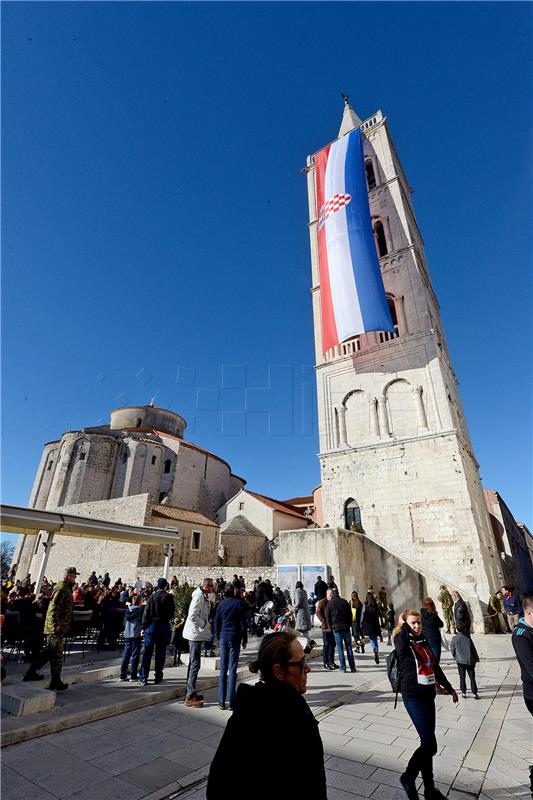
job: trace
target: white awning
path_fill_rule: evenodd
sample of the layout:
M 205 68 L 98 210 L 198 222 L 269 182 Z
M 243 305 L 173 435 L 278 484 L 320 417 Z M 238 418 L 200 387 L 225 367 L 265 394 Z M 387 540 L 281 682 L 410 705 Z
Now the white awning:
M 17 533 L 28 535 L 37 535 L 41 530 L 62 535 L 77 537 L 102 539 L 127 543 L 146 544 L 162 544 L 175 543 L 179 536 L 177 529 L 130 525 L 71 514 L 64 514 L 51 511 L 1 504 L 0 509 L 1 532 Z

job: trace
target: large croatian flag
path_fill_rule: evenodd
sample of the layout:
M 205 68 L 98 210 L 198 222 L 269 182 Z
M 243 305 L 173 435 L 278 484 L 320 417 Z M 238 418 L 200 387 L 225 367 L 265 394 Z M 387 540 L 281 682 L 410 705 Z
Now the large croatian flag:
M 371 221 L 365 173 L 361 129 L 356 129 L 317 153 L 316 167 L 318 229 L 318 242 L 323 352 L 357 334 L 376 330 L 395 331 L 386 298 L 377 255 Z

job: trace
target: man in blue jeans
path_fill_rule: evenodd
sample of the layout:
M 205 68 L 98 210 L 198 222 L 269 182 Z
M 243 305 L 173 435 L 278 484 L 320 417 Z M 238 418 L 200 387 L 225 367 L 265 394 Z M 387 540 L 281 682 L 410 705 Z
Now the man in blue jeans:
M 352 615 L 350 606 L 347 600 L 339 597 L 337 589 L 331 589 L 332 598 L 328 601 L 325 612 L 327 625 L 333 632 L 338 653 L 340 668 L 341 672 L 346 672 L 346 664 L 343 644 L 346 648 L 346 652 L 351 672 L 356 672 L 355 662 L 352 648 L 351 637 L 351 633 Z
M 142 623 L 144 634 L 144 651 L 141 669 L 139 675 L 139 681 L 145 685 L 148 683 L 148 677 L 153 653 L 155 647 L 155 684 L 161 683 L 163 679 L 163 669 L 166 655 L 166 651 L 171 635 L 171 628 L 170 624 L 175 615 L 175 606 L 173 596 L 168 593 L 168 581 L 162 577 L 158 579 L 156 591 L 151 595 L 146 604 L 144 611 Z
M 220 641 L 219 707 L 225 711 L 226 705 L 226 698 L 229 694 L 229 707 L 231 711 L 236 691 L 237 671 L 241 646 L 244 650 L 247 645 L 247 608 L 240 596 L 240 591 L 238 587 L 231 585 L 226 588 L 225 598 L 219 605 L 216 612 L 215 623 L 216 634 Z
M 197 693 L 196 684 L 200 668 L 202 646 L 205 641 L 209 641 L 211 634 L 211 628 L 209 620 L 210 608 L 210 602 L 208 596 L 214 589 L 214 581 L 210 578 L 205 578 L 200 586 L 193 592 L 187 618 L 183 630 L 183 637 L 189 641 L 189 659 L 185 705 L 191 707 L 199 708 L 203 706 L 203 696 Z

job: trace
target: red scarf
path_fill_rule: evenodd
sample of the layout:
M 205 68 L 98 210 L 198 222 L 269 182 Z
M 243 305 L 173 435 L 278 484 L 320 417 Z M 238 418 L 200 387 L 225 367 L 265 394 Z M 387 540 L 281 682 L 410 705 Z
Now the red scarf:
M 410 637 L 409 643 L 415 660 L 417 671 L 417 683 L 423 685 L 435 685 L 435 658 L 426 640 L 424 639 L 416 640 Z

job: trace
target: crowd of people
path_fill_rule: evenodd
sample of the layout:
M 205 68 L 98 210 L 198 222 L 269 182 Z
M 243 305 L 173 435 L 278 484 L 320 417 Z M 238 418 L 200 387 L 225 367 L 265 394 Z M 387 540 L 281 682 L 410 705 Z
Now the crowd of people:
M 370 584 L 362 600 L 354 589 L 349 600 L 342 597 L 332 575 L 327 583 L 320 575 L 309 595 L 301 582 L 296 582 L 293 594 L 259 576 L 248 589 L 242 576 L 234 575 L 232 580 L 206 577 L 196 589 L 161 577 L 155 585 L 138 577 L 132 584 L 92 573 L 86 581 L 79 582 L 76 567 L 67 567 L 63 580 L 51 585 L 45 578 L 37 596 L 29 580 L 2 585 L 0 623 L 16 615 L 25 632 L 23 651 L 30 665 L 23 679 L 27 681 L 43 680 L 39 670 L 49 661 L 51 675 L 50 688 L 60 692 L 68 687 L 61 679 L 64 641 L 70 630 L 75 609 L 89 611 L 101 624 L 101 644 L 112 638 L 108 612 L 116 612 L 124 636 L 119 680 L 148 683 L 154 654 L 154 684 L 162 683 L 168 645 L 173 651 L 173 666 L 183 665 L 182 654 L 188 651 L 185 706 L 201 709 L 205 701 L 197 686 L 202 656 L 213 656 L 218 647 L 220 659 L 218 707 L 233 711 L 211 767 L 206 797 L 215 797 L 237 769 L 253 764 L 252 739 L 246 734 L 257 718 L 272 726 L 272 735 L 286 724 L 297 727 L 299 735 L 295 753 L 313 754 L 304 775 L 315 798 L 326 797 L 321 741 L 316 721 L 303 697 L 310 669 L 307 656 L 316 644 L 310 635 L 316 621 L 321 628 L 323 669 L 357 672 L 355 656 L 370 646 L 376 666 L 380 664 L 380 647 L 386 635 L 388 647 L 387 671 L 421 740 L 399 780 L 409 800 L 418 799 L 417 780 L 421 774 L 425 800 L 439 800 L 443 797 L 433 780 L 433 757 L 437 751 L 435 694 L 448 694 L 456 704 L 459 696 L 440 667 L 443 630 L 453 635 L 448 645 L 456 662 L 462 698 L 467 698 L 467 676 L 473 698 L 480 699 L 475 670 L 479 657 L 471 636 L 472 624 L 469 608 L 459 593 L 442 586 L 437 599 L 443 610 L 442 620 L 431 597 L 424 598 L 422 609 L 404 609 L 398 617 L 383 585 L 376 593 Z M 533 597 L 526 597 L 523 604 L 510 587 L 505 586 L 491 599 L 490 618 L 496 614 L 499 631 L 513 631 L 512 642 L 521 667 L 526 707 L 533 715 Z M 269 620 L 256 659 L 249 668 L 260 676 L 259 684 L 237 686 L 237 670 L 241 651 L 247 648 L 249 635 L 256 632 L 256 616 Z M 179 592 L 190 590 L 190 601 L 184 606 L 177 602 Z M 261 790 L 267 798 L 274 789 L 267 779 Z M 298 790 L 302 790 L 302 773 L 297 774 Z

